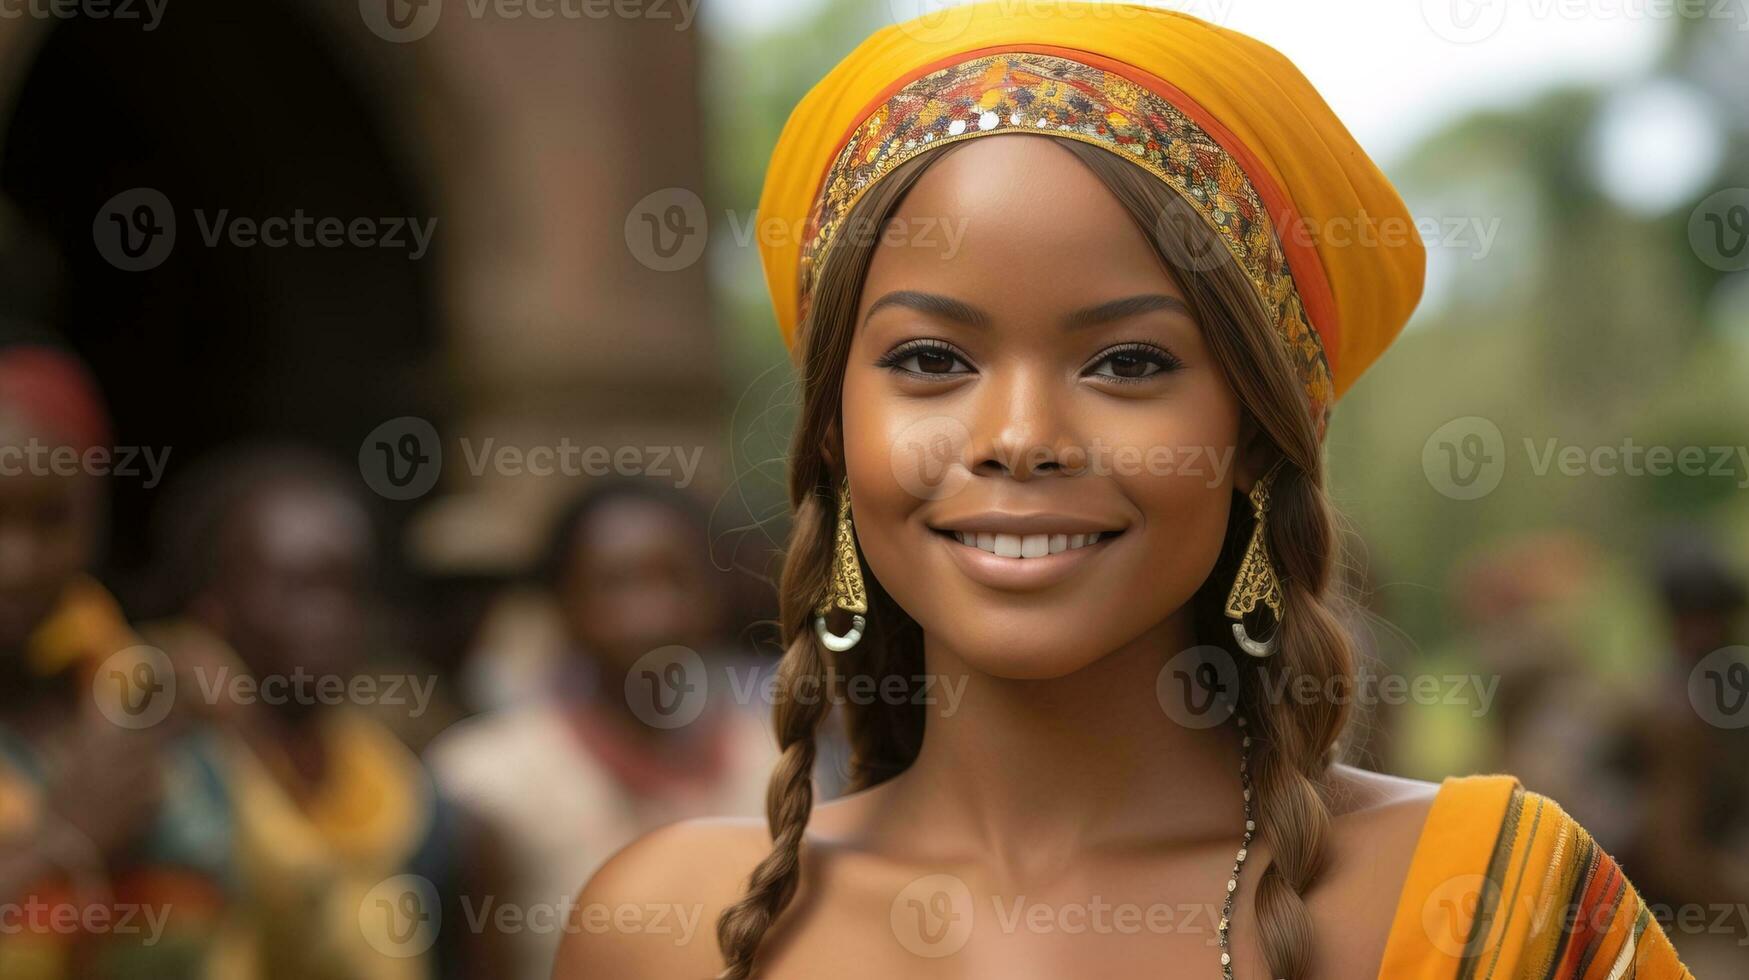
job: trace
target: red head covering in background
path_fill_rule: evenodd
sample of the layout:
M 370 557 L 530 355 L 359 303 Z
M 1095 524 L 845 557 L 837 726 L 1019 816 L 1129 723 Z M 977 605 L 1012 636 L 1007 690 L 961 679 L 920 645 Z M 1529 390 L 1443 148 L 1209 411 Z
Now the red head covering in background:
M 45 437 L 71 446 L 80 451 L 110 444 L 110 420 L 100 393 L 92 377 L 77 357 L 48 346 L 20 344 L 0 348 L 0 412 L 18 414 Z

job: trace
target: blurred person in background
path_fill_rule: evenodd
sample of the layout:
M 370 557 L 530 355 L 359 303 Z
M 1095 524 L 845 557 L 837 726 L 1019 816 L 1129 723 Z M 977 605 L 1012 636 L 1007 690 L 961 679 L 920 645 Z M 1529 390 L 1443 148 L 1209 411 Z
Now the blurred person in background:
M 101 459 L 109 450 L 109 424 L 100 396 L 82 366 L 71 356 L 46 347 L 15 343 L 0 346 L 0 904 L 0 976 L 13 979 L 249 977 L 249 940 L 234 913 L 231 820 L 212 739 L 174 697 L 168 660 L 144 648 L 114 599 L 89 573 L 105 519 L 104 476 L 93 466 L 64 467 L 56 461 Z
M 1465 558 L 1454 572 L 1453 593 L 1478 691 L 1494 687 L 1483 718 L 1485 737 L 1476 757 L 1462 763 L 1478 771 L 1512 772 L 1528 786 L 1557 800 L 1606 847 L 1620 847 L 1634 821 L 1633 788 L 1614 768 L 1616 749 L 1611 737 L 1623 724 L 1628 708 L 1587 662 L 1577 623 L 1595 608 L 1602 557 L 1594 543 L 1579 532 L 1557 529 L 1512 536 L 1489 544 Z
M 182 687 L 206 701 L 226 725 L 225 771 L 235 799 L 241 866 L 263 943 L 263 975 L 298 980 L 391 980 L 461 975 L 476 955 L 453 905 L 472 853 L 466 816 L 444 801 L 421 762 L 382 718 L 423 711 L 431 697 L 429 674 L 403 673 L 384 661 L 375 578 L 377 547 L 371 516 L 346 472 L 320 455 L 298 449 L 263 448 L 206 461 L 188 473 L 166 506 L 160 531 L 185 614 L 150 631 L 177 658 Z
M 1654 561 L 1653 576 L 1666 617 L 1669 638 L 1666 658 L 1631 728 L 1631 770 L 1637 781 L 1643 814 L 1636 832 L 1624 849 L 1624 861 L 1631 862 L 1649 901 L 1679 917 L 1671 936 L 1698 976 L 1749 976 L 1749 923 L 1741 912 L 1744 896 L 1749 896 L 1749 766 L 1749 704 L 1743 629 L 1749 586 L 1709 537 L 1696 530 L 1667 532 Z M 1738 912 L 1722 918 L 1717 913 L 1728 908 Z
M 763 673 L 725 653 L 724 604 L 710 556 L 706 518 L 685 492 L 651 480 L 628 478 L 594 485 L 569 505 L 556 522 L 541 575 L 562 628 L 564 648 L 553 660 L 542 698 L 463 722 L 435 743 L 428 758 L 443 785 L 490 821 L 506 848 L 508 888 L 483 915 L 515 917 L 505 977 L 547 978 L 576 892 L 591 873 L 614 852 L 648 830 L 683 818 L 719 814 L 754 815 L 763 811 L 766 774 L 776 758 L 775 741 L 760 714 Z M 750 696 L 750 704 L 724 703 L 736 689 Z

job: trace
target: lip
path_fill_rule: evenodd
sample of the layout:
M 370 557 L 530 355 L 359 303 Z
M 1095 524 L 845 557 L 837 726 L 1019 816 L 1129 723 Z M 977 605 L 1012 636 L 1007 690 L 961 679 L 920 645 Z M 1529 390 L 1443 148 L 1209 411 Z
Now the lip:
M 1015 513 L 990 511 L 956 517 L 941 518 L 930 523 L 931 530 L 942 532 L 973 532 L 1014 534 L 1018 535 L 1059 533 L 1072 534 L 1105 533 L 1117 534 L 1126 529 L 1121 524 L 1084 517 L 1044 512 Z
M 1028 591 L 1045 589 L 1062 582 L 1074 575 L 1087 563 L 1096 559 L 1121 536 L 1121 531 L 1089 545 L 1034 558 L 1011 558 L 999 556 L 962 543 L 943 529 L 933 529 L 932 534 L 948 552 L 950 557 L 968 578 L 989 588 L 1004 591 Z M 1027 531 L 1004 530 L 991 533 L 1042 533 L 1045 529 L 1034 525 Z M 1049 527 L 1063 529 L 1069 525 L 1059 522 Z M 975 530 L 970 525 L 955 530 Z

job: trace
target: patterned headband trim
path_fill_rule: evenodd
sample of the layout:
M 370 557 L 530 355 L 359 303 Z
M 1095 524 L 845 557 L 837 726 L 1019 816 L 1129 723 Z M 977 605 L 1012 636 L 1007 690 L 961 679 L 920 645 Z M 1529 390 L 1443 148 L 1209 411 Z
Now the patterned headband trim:
M 1110 70 L 1059 55 L 1028 50 L 975 56 L 929 72 L 893 90 L 851 131 L 826 172 L 802 236 L 797 321 L 805 321 L 822 261 L 860 196 L 899 165 L 935 147 L 984 135 L 1019 132 L 1047 134 L 1100 146 L 1146 169 L 1171 187 L 1214 230 L 1245 273 L 1277 327 L 1306 392 L 1313 421 L 1321 439 L 1335 393 L 1324 343 L 1313 326 L 1267 206 L 1235 156 L 1180 108 L 1155 91 Z

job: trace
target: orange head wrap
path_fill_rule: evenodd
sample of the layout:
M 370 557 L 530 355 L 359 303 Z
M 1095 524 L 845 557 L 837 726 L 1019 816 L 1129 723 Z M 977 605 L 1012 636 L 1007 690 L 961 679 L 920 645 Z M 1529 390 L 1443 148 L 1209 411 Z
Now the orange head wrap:
M 999 0 L 941 11 L 884 29 L 867 39 L 811 90 L 791 114 L 774 151 L 760 202 L 761 220 L 797 232 L 759 237 L 764 271 L 785 341 L 792 344 L 811 297 L 814 275 L 841 222 L 862 193 L 901 163 L 940 145 L 984 135 L 1019 132 L 1047 133 L 1104 147 L 1164 180 L 1212 228 L 1258 291 L 1301 377 L 1320 434 L 1330 406 L 1398 334 L 1421 295 L 1426 257 L 1412 218 L 1397 193 L 1304 77 L 1278 52 L 1248 37 L 1182 14 L 1134 5 L 1068 2 L 1018 6 Z

